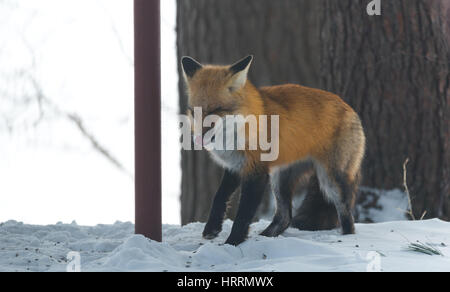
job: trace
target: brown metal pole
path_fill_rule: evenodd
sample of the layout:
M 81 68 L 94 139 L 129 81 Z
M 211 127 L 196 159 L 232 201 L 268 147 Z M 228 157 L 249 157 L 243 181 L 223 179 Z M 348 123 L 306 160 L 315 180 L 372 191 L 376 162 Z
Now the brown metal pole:
M 160 0 L 134 0 L 135 42 L 135 230 L 136 234 L 141 234 L 153 240 L 162 241 L 161 218 L 161 112 L 160 39 Z

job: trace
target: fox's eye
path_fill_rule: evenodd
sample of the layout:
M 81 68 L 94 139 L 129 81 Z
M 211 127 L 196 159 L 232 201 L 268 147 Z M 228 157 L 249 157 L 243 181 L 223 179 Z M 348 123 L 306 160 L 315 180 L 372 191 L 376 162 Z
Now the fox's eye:
M 228 90 L 231 94 L 233 91 L 233 87 L 228 87 Z
M 212 114 L 217 114 L 222 112 L 225 110 L 221 107 L 219 107 L 209 112 L 210 116 Z

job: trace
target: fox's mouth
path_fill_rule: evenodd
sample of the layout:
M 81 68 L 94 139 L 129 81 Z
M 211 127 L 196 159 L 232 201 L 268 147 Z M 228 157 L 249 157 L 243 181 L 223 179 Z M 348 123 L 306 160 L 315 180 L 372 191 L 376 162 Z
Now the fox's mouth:
M 215 143 L 216 139 L 214 134 L 211 139 L 209 141 L 204 139 L 203 135 L 197 135 L 195 136 L 194 137 L 194 142 L 196 145 L 200 145 L 205 147 L 210 145 L 211 144 Z
M 216 125 L 215 123 L 210 127 L 204 127 L 203 130 L 201 134 L 197 134 L 193 131 L 193 137 L 195 145 L 205 147 L 208 151 L 208 146 L 210 146 L 215 143 L 216 139 L 217 129 L 216 130 Z

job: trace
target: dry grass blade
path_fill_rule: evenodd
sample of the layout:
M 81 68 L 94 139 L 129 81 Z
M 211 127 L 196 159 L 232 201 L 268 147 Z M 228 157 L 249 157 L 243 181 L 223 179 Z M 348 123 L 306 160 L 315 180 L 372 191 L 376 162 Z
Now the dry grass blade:
M 404 163 L 403 166 L 403 183 L 408 200 L 409 209 L 407 213 L 408 214 L 411 216 L 412 220 L 416 221 L 413 211 L 412 206 L 412 202 L 410 194 L 407 183 L 407 171 L 406 167 L 409 161 L 409 158 L 407 158 Z
M 421 253 L 432 256 L 434 255 L 438 255 L 443 256 L 442 252 L 438 249 L 430 244 L 426 243 L 422 243 L 418 241 L 419 242 L 414 243 L 410 243 L 407 248 L 410 251 Z

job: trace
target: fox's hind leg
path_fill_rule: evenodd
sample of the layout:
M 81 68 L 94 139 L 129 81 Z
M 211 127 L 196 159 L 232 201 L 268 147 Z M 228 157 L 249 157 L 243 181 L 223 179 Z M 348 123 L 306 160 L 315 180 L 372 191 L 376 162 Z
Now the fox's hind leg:
M 338 190 L 339 196 L 335 202 L 335 206 L 338 213 L 340 223 L 342 230 L 342 234 L 346 235 L 355 233 L 354 220 L 352 212 L 355 200 L 355 194 L 352 188 L 352 184 L 348 177 L 347 177 L 345 173 L 335 172 L 333 175 L 333 179 L 335 180 Z
M 337 212 L 343 235 L 355 234 L 354 221 L 352 210 L 355 202 L 356 194 L 356 185 L 345 172 L 337 170 L 326 170 L 317 163 L 316 168 L 317 174 L 321 190 L 325 193 L 325 199 L 334 204 Z
M 272 223 L 260 234 L 269 237 L 276 237 L 285 231 L 291 223 L 292 217 L 292 196 L 300 176 L 301 176 L 306 172 L 311 169 L 311 162 L 299 162 L 289 167 L 279 170 L 271 175 L 271 185 L 272 193 L 276 200 L 276 211 Z

